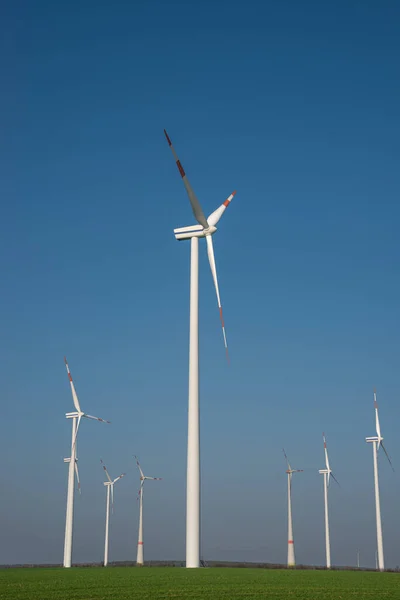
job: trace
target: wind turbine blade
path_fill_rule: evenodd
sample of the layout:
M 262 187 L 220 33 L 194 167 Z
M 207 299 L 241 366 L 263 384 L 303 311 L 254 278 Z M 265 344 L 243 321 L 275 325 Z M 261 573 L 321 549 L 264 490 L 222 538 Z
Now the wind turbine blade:
M 378 408 L 378 404 L 376 398 L 376 390 L 374 390 L 374 403 L 376 422 L 376 432 L 379 439 L 378 448 L 381 443 L 380 439 L 381 440 L 382 439 L 380 425 L 379 421 Z
M 111 424 L 111 422 L 107 420 L 105 420 L 101 418 L 84 413 L 83 414 L 82 416 L 89 419 L 95 420 L 109 424 Z
M 216 267 L 213 247 L 212 236 L 207 234 L 206 238 L 208 255 L 210 267 L 214 282 L 218 304 L 221 323 L 223 335 L 227 358 L 229 363 L 229 356 L 226 336 L 225 327 L 223 316 L 218 283 Z
M 326 469 L 329 471 L 331 471 L 330 467 L 329 462 L 328 454 L 326 440 L 324 432 L 323 434 L 324 448 L 326 465 Z M 328 476 L 328 483 L 329 481 L 329 474 Z
M 138 458 L 135 454 L 134 457 L 136 459 L 136 463 L 140 472 L 142 478 L 144 479 L 144 477 L 145 477 L 140 465 Z
M 183 168 L 170 139 L 165 129 L 164 128 L 164 133 L 173 155 L 184 184 L 191 204 L 193 213 L 197 221 L 206 229 L 208 229 L 209 225 L 206 219 L 199 202 L 190 184 Z
M 234 191 L 224 202 L 221 206 L 216 209 L 213 213 L 211 213 L 207 219 L 209 226 L 214 226 L 218 223 L 224 212 L 229 205 L 236 193 L 236 191 Z
M 126 475 L 126 473 L 123 473 L 115 479 L 114 480 L 112 483 L 115 484 L 115 483 Z
M 80 413 L 78 417 L 78 419 L 76 427 L 74 440 L 73 444 L 73 448 L 75 448 L 77 439 L 78 431 L 82 416 L 82 413 Z
M 100 459 L 100 461 L 103 467 L 103 469 L 109 482 L 111 483 L 112 481 L 110 476 L 102 459 Z
M 394 468 L 392 464 L 391 460 L 385 447 L 381 441 L 381 446 L 383 449 L 388 460 L 391 467 L 394 473 Z
M 75 472 L 77 481 L 78 489 L 79 494 L 81 494 L 81 490 L 79 474 L 77 462 L 75 459 Z
M 334 473 L 330 473 L 330 474 L 333 479 L 337 484 L 340 488 L 340 485 L 338 481 L 334 475 L 332 474 Z
M 68 363 L 66 357 L 64 357 L 64 359 L 68 376 L 70 383 L 73 400 L 74 405 L 78 413 L 82 412 L 80 406 L 79 402 L 74 385 L 72 377 L 70 371 Z
M 111 484 L 111 503 L 112 515 L 114 512 L 114 486 L 112 482 Z
M 283 447 L 282 451 L 283 449 L 284 456 L 286 460 L 288 468 L 288 470 L 292 471 L 290 464 L 288 460 L 288 458 L 284 449 Z
M 142 480 L 138 493 L 137 500 L 139 500 L 141 495 L 144 484 L 144 480 Z

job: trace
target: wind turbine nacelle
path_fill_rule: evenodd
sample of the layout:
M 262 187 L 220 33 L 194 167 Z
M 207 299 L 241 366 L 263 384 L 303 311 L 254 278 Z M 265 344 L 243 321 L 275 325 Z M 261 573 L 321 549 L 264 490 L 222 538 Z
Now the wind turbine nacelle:
M 330 472 L 330 471 L 326 469 L 321 469 L 323 470 L 319 470 L 319 474 L 329 474 Z
M 367 443 L 375 442 L 379 443 L 380 440 L 381 439 L 376 436 L 372 437 L 366 437 L 365 439 Z M 381 440 L 383 439 L 382 437 Z
M 200 224 L 191 226 L 174 229 L 175 238 L 179 241 L 190 239 L 193 237 L 205 237 L 205 234 L 212 234 L 218 229 L 214 226 L 210 226 L 206 231 Z
M 66 413 L 65 415 L 67 419 L 70 418 L 77 418 L 79 417 L 79 413 L 77 412 L 69 412 L 71 413 Z

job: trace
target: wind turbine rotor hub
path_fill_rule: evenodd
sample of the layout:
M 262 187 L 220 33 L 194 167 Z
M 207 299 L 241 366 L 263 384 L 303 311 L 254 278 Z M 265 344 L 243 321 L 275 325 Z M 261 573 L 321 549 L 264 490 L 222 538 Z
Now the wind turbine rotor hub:
M 209 226 L 209 228 L 205 229 L 204 230 L 204 235 L 206 236 L 211 235 L 217 231 L 217 228 L 214 226 Z

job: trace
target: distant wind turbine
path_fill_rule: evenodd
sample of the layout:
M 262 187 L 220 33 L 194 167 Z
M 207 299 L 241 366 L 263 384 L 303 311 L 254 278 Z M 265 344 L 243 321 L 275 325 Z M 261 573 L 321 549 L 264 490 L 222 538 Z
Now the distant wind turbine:
M 107 479 L 104 483 L 104 487 L 105 485 L 107 490 L 106 501 L 106 514 L 105 537 L 104 562 L 105 568 L 108 564 L 109 538 L 110 507 L 110 494 L 111 496 L 111 501 L 112 511 L 113 513 L 114 499 L 114 484 L 126 475 L 123 473 L 119 476 L 113 480 L 112 480 L 102 459 L 100 459 L 104 471 Z
M 288 468 L 286 472 L 288 476 L 288 553 L 287 564 L 289 568 L 295 566 L 295 555 L 293 534 L 292 511 L 291 488 L 291 482 L 293 473 L 304 471 L 297 469 L 292 469 L 291 467 L 284 449 L 283 448 L 283 452 L 287 463 Z
M 162 480 L 162 478 L 157 478 L 145 476 L 143 472 L 138 459 L 137 456 L 134 456 L 140 473 L 140 480 L 141 482 L 138 494 L 139 504 L 139 524 L 138 537 L 137 560 L 137 566 L 143 566 L 144 562 L 143 547 L 143 500 L 144 482 L 147 480 Z
M 374 402 L 376 426 L 376 436 L 366 438 L 366 443 L 372 443 L 373 447 L 374 482 L 375 490 L 376 519 L 377 535 L 377 567 L 380 571 L 384 571 L 384 560 L 383 541 L 381 517 L 379 484 L 378 469 L 378 451 L 381 446 L 389 462 L 393 471 L 393 466 L 389 456 L 385 447 L 383 444 L 383 438 L 381 434 L 378 411 L 378 404 L 376 398 L 376 390 L 374 390 Z
M 163 130 L 175 160 L 189 198 L 193 213 L 198 225 L 194 225 L 175 229 L 174 233 L 177 240 L 191 240 L 190 300 L 189 373 L 187 474 L 186 530 L 186 567 L 191 568 L 200 567 L 200 457 L 199 434 L 199 367 L 198 344 L 198 245 L 199 237 L 205 237 L 209 262 L 215 288 L 227 358 L 229 360 L 228 349 L 218 283 L 212 236 L 217 230 L 216 225 L 234 197 L 235 191 L 206 219 L 201 206 L 189 182 L 185 172 L 166 131 Z
M 318 471 L 321 475 L 322 473 L 324 477 L 324 497 L 325 519 L 325 531 L 326 553 L 326 566 L 328 569 L 331 567 L 330 546 L 329 518 L 328 505 L 328 491 L 330 479 L 331 475 L 337 484 L 338 482 L 334 475 L 330 467 L 329 461 L 326 440 L 324 432 L 323 435 L 324 448 L 325 456 L 326 468 Z
M 66 413 L 66 419 L 72 419 L 72 429 L 71 454 L 69 459 L 64 459 L 64 461 L 69 463 L 67 499 L 65 534 L 64 549 L 64 557 L 63 566 L 67 568 L 71 567 L 72 553 L 73 522 L 74 500 L 74 472 L 76 472 L 78 483 L 79 490 L 80 488 L 79 478 L 77 466 L 76 449 L 77 436 L 79 427 L 82 417 L 107 423 L 111 422 L 84 413 L 81 409 L 72 378 L 66 358 L 64 358 L 65 363 L 70 383 L 73 401 L 76 412 Z

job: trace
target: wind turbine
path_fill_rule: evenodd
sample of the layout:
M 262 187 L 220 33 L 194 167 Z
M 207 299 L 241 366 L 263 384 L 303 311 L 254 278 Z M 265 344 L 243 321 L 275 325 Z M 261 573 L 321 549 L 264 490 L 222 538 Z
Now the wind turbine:
M 393 470 L 394 470 L 389 456 L 383 443 L 383 438 L 381 434 L 378 411 L 378 406 L 376 398 L 376 390 L 374 390 L 374 402 L 376 425 L 376 436 L 366 438 L 366 443 L 372 443 L 373 447 L 374 480 L 375 492 L 376 517 L 377 535 L 377 563 L 379 570 L 384 571 L 384 561 L 383 542 L 380 503 L 379 483 L 378 472 L 378 451 L 380 446 L 381 446 Z
M 318 471 L 321 475 L 322 473 L 324 477 L 324 495 L 325 517 L 325 530 L 326 552 L 326 566 L 328 569 L 331 567 L 330 548 L 329 518 L 328 507 L 328 491 L 330 479 L 330 476 L 338 483 L 337 479 L 334 476 L 330 467 L 329 461 L 326 440 L 324 432 L 323 435 L 324 447 L 326 468 Z
M 105 485 L 107 490 L 106 501 L 106 514 L 105 537 L 104 562 L 104 566 L 106 567 L 108 563 L 109 537 L 110 506 L 110 492 L 111 494 L 111 499 L 112 511 L 113 513 L 114 497 L 114 484 L 126 475 L 123 473 L 119 476 L 113 480 L 111 478 L 102 459 L 100 459 L 107 479 L 104 483 L 104 487 Z
M 294 567 L 296 563 L 295 562 L 295 556 L 293 534 L 292 509 L 291 490 L 291 482 L 293 473 L 297 472 L 301 472 L 304 470 L 298 470 L 292 469 L 284 449 L 283 448 L 283 452 L 287 463 L 288 468 L 286 472 L 288 476 L 288 550 L 287 567 Z
M 138 538 L 137 561 L 137 565 L 142 567 L 144 563 L 143 552 L 143 494 L 144 484 L 145 480 L 162 480 L 162 478 L 157 478 L 145 476 L 142 470 L 137 456 L 134 456 L 140 473 L 140 480 L 141 482 L 138 494 L 138 498 L 140 503 L 139 514 L 139 525 Z
M 111 422 L 84 413 L 81 409 L 72 378 L 66 358 L 64 357 L 66 367 L 70 383 L 73 401 L 76 411 L 74 412 L 66 413 L 66 418 L 72 420 L 72 429 L 71 452 L 70 458 L 64 459 L 64 462 L 69 462 L 68 483 L 67 496 L 66 519 L 64 549 L 64 557 L 63 566 L 67 568 L 71 567 L 72 551 L 73 521 L 74 499 L 74 472 L 76 472 L 79 489 L 80 489 L 79 477 L 77 468 L 76 447 L 77 436 L 79 427 L 82 417 L 107 423 Z
M 167 132 L 163 130 L 177 165 L 189 198 L 194 216 L 199 224 L 175 229 L 174 233 L 177 240 L 191 240 L 190 300 L 189 372 L 188 413 L 187 479 L 186 532 L 186 568 L 200 568 L 200 458 L 199 435 L 199 366 L 198 343 L 198 242 L 200 237 L 206 237 L 208 258 L 216 292 L 226 354 L 229 362 L 228 349 L 217 276 L 212 237 L 216 230 L 216 225 L 234 197 L 235 191 L 206 219 L 201 206 L 188 180 L 185 172 L 180 162 Z

